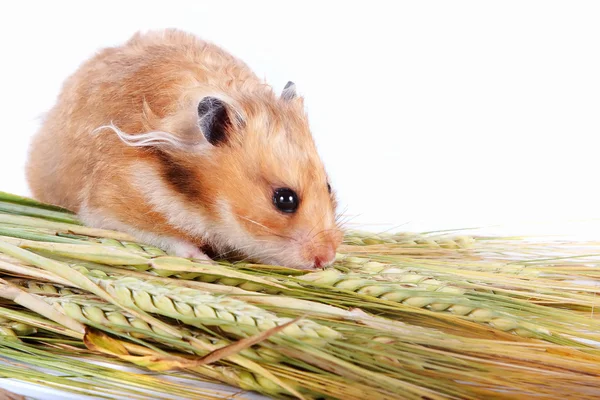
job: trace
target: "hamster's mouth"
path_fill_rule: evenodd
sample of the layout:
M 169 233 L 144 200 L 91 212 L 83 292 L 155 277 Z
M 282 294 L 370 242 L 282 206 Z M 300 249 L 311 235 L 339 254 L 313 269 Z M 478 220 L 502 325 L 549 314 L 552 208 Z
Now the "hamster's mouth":
M 292 269 L 301 270 L 312 271 L 321 270 L 328 267 L 332 265 L 335 260 L 335 258 L 326 261 L 318 260 L 319 259 L 311 261 L 305 260 L 298 260 L 298 258 L 290 256 L 289 258 L 284 259 L 266 258 L 259 262 L 270 265 L 279 266 Z
M 254 249 L 253 246 L 246 246 L 244 251 L 240 249 L 230 248 L 217 248 L 209 244 L 201 246 L 200 249 L 211 259 L 217 261 L 225 261 L 233 263 L 240 262 L 276 266 L 293 269 L 311 271 L 321 270 L 330 266 L 335 262 L 335 250 L 332 246 L 327 246 L 327 251 L 315 251 L 314 246 L 307 252 L 305 247 L 295 242 L 284 243 L 280 243 L 269 250 L 264 246 Z

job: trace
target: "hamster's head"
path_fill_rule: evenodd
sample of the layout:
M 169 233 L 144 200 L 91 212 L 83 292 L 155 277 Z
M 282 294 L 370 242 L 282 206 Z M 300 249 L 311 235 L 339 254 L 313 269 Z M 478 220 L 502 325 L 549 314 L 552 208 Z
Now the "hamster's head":
M 193 194 L 187 199 L 203 212 L 206 233 L 203 239 L 219 253 L 236 252 L 247 258 L 258 262 L 302 269 L 320 268 L 329 265 L 334 261 L 337 248 L 342 240 L 342 233 L 336 221 L 336 200 L 322 161 L 319 156 L 311 133 L 301 97 L 296 95 L 294 86 L 290 81 L 279 97 L 271 91 L 259 91 L 250 95 L 240 95 L 236 98 L 217 94 L 201 95 L 194 98 L 195 125 L 189 130 L 199 130 L 203 141 L 195 152 L 188 152 L 186 166 L 194 170 Z

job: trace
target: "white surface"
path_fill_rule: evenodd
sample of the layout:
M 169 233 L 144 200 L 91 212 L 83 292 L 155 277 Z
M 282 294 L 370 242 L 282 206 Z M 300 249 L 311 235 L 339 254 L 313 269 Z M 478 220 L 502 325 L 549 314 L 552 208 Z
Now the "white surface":
M 600 1 L 440 1 L 418 2 L 382 1 L 306 1 L 298 2 L 256 1 L 120 1 L 93 2 L 24 1 L 3 3 L 0 10 L 0 113 L 0 190 L 28 195 L 23 171 L 28 143 L 37 126 L 37 117 L 51 107 L 63 80 L 97 48 L 122 42 L 138 29 L 176 27 L 187 30 L 220 44 L 249 64 L 279 90 L 289 80 L 293 80 L 305 97 L 316 140 L 347 214 L 362 227 L 376 229 L 430 230 L 500 224 L 523 224 L 533 221 L 555 221 L 551 228 L 549 224 L 533 225 L 534 232 L 567 232 L 563 220 L 597 219 L 568 230 L 594 237 L 600 225 L 598 178 L 600 167 L 597 139 L 600 134 Z

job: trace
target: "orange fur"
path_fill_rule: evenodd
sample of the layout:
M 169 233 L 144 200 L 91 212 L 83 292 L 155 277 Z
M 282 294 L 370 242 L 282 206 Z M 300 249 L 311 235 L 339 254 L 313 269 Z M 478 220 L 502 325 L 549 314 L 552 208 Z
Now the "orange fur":
M 279 97 L 242 62 L 214 45 L 177 29 L 136 35 L 122 46 L 105 49 L 83 64 L 65 83 L 56 105 L 49 113 L 31 145 L 27 177 L 34 196 L 40 200 L 72 209 L 89 225 L 126 230 L 140 238 L 183 256 L 202 257 L 193 247 L 208 245 L 220 252 L 235 250 L 259 261 L 302 268 L 331 263 L 342 235 L 335 222 L 335 198 L 327 191 L 327 176 L 314 144 L 301 98 L 286 100 Z M 197 104 L 204 96 L 216 96 L 225 100 L 245 123 L 230 126 L 227 145 L 211 146 L 198 128 Z M 137 135 L 152 131 L 168 132 L 188 147 L 160 147 L 162 157 L 150 147 L 129 147 L 111 130 L 94 130 L 110 124 L 127 133 Z M 299 210 L 293 214 L 282 214 L 272 204 L 273 189 L 290 186 L 301 198 Z M 185 172 L 186 192 L 177 191 L 165 176 L 165 163 L 176 165 Z

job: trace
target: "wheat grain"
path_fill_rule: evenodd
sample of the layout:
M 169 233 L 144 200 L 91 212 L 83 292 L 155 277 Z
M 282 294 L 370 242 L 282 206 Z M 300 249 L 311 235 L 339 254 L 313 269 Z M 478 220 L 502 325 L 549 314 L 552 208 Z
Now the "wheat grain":
M 102 279 L 97 282 L 122 302 L 129 307 L 135 307 L 150 313 L 155 313 L 182 321 L 190 325 L 202 328 L 206 325 L 219 326 L 225 331 L 239 336 L 253 335 L 290 321 L 292 319 L 279 317 L 274 314 L 263 309 L 242 301 L 224 296 L 215 296 L 209 293 L 189 288 L 155 284 L 132 278 L 122 278 L 118 279 Z M 338 332 L 310 320 L 304 319 L 285 328 L 279 335 L 285 335 L 298 339 L 333 339 L 342 337 Z
M 434 236 L 415 233 L 377 233 L 354 230 L 345 231 L 344 243 L 354 245 L 379 245 L 384 244 L 399 245 L 409 247 L 439 248 L 450 249 L 467 249 L 472 247 L 476 242 L 474 238 L 469 236 Z
M 335 269 L 328 270 L 307 274 L 299 278 L 299 280 L 325 286 L 336 288 L 403 304 L 411 307 L 424 308 L 437 312 L 447 312 L 479 322 L 486 323 L 502 331 L 509 331 L 524 337 L 534 337 L 540 335 L 551 335 L 548 329 L 487 309 L 475 304 L 461 296 L 465 294 L 466 290 L 446 285 L 434 279 L 417 275 L 410 275 L 406 283 L 425 283 L 420 286 L 404 286 L 395 282 L 381 282 L 359 275 L 345 274 Z
M 414 260 L 410 260 L 397 258 L 393 261 L 388 261 L 391 257 L 380 256 L 374 255 L 364 256 L 353 254 L 337 254 L 335 267 L 344 267 L 354 272 L 366 274 L 385 274 L 394 276 L 396 274 L 407 272 L 420 272 L 426 269 L 430 273 L 435 273 L 437 269 L 429 270 L 428 269 L 432 264 L 422 261 L 416 266 Z M 461 269 L 475 271 L 495 272 L 505 274 L 510 274 L 530 277 L 534 277 L 542 275 L 543 271 L 526 266 L 507 263 L 478 262 L 474 263 L 463 260 L 459 263 L 451 263 L 437 261 L 435 264 L 441 267 L 450 266 Z M 442 271 L 436 273 L 442 275 Z M 412 264 L 412 266 L 407 266 L 407 264 Z
M 8 336 L 16 338 L 20 336 L 26 336 L 31 335 L 37 333 L 37 329 L 31 325 L 25 324 L 21 322 L 15 321 L 2 317 L 0 317 L 0 335 Z

